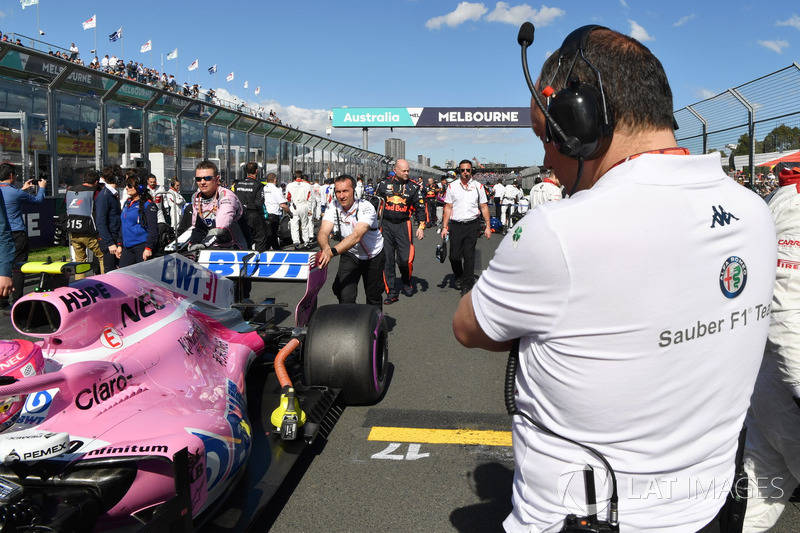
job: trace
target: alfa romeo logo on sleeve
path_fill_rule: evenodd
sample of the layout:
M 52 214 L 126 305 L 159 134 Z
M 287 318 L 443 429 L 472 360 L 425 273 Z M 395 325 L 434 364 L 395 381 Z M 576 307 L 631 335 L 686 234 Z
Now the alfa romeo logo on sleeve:
M 739 257 L 735 256 L 730 256 L 724 263 L 720 272 L 719 279 L 720 287 L 723 294 L 726 298 L 732 299 L 740 295 L 746 285 L 747 277 L 747 268 L 743 260 Z

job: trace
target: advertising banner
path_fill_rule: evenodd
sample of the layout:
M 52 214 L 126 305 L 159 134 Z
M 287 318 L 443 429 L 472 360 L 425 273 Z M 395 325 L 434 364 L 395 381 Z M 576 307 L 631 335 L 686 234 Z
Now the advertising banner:
M 332 108 L 332 127 L 384 128 L 397 127 L 473 128 L 531 128 L 529 107 L 501 107 L 477 108 L 455 107 L 449 108 L 431 107 L 395 108 Z

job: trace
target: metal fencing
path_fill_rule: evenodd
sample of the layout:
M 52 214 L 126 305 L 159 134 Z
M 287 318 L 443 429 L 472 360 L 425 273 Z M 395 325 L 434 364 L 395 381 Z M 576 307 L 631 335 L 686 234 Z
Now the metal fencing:
M 695 154 L 717 151 L 727 156 L 722 165 L 729 166 L 732 161 L 736 169 L 743 169 L 752 186 L 756 177 L 756 168 L 781 157 L 797 152 L 800 161 L 800 79 L 800 65 L 794 63 L 787 67 L 676 111 L 674 115 L 679 127 L 675 134 L 678 144 L 687 148 Z M 733 153 L 735 157 L 731 162 L 729 156 Z

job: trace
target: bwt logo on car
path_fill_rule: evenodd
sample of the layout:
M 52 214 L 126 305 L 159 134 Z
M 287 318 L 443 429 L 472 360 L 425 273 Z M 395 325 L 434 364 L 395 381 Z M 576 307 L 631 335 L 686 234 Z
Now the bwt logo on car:
M 308 253 L 262 252 L 248 262 L 247 275 L 253 277 L 271 277 L 276 276 L 288 279 L 299 277 L 305 268 L 309 265 L 310 257 Z M 239 275 L 243 265 L 243 258 L 251 252 L 244 251 L 211 251 L 207 257 L 207 268 L 218 275 L 225 276 Z
M 217 296 L 218 279 L 213 273 L 209 276 L 205 276 L 204 272 L 198 269 L 186 260 L 183 259 L 178 256 L 166 256 L 163 261 L 163 265 L 161 275 L 161 282 L 168 285 L 173 286 L 185 293 L 190 293 L 194 295 L 202 297 L 206 301 L 216 302 Z
M 128 386 L 128 380 L 132 379 L 132 374 L 124 375 L 124 370 L 122 365 L 116 365 L 118 368 L 118 372 L 108 380 L 93 384 L 92 388 L 87 388 L 80 391 L 76 396 L 75 403 L 78 408 L 82 410 L 87 410 L 111 398 L 115 395 L 125 390 Z

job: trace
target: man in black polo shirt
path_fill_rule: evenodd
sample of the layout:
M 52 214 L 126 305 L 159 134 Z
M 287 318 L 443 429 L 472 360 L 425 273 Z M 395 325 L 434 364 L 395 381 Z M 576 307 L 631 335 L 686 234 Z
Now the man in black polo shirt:
M 245 164 L 246 179 L 238 180 L 232 185 L 231 190 L 235 192 L 241 203 L 244 211 L 244 215 L 250 236 L 249 244 L 254 245 L 257 251 L 267 251 L 267 240 L 268 230 L 265 215 L 263 190 L 264 186 L 257 178 L 259 168 L 257 163 L 252 161 Z

